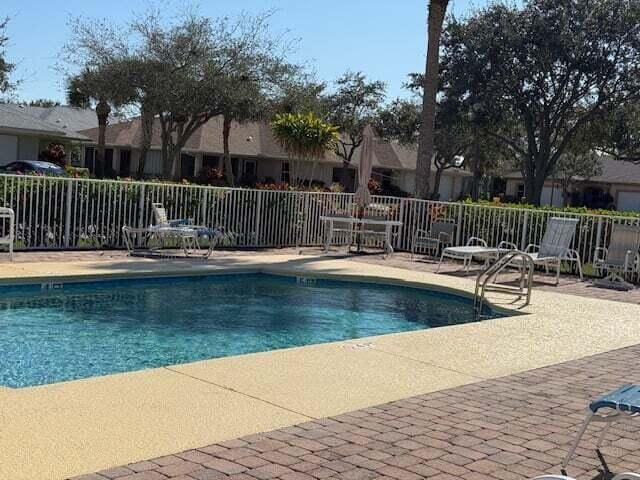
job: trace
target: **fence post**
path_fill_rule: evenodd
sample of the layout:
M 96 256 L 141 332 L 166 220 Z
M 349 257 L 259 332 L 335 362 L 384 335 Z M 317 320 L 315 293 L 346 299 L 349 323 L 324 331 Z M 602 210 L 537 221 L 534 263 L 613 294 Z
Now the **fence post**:
M 201 210 L 201 220 L 200 224 L 204 226 L 209 226 L 207 222 L 208 220 L 208 187 L 203 187 L 202 191 Z
M 71 219 L 72 197 L 72 180 L 68 179 L 66 182 L 66 196 L 65 219 L 65 246 L 67 249 L 70 245 L 71 239 Z
M 252 246 L 259 247 L 260 245 L 260 240 L 261 217 L 262 198 L 263 190 L 257 190 L 256 192 L 257 194 L 255 216 L 254 227 L 255 231 L 253 236 L 254 238 L 254 245 Z
M 145 219 L 144 213 L 145 199 L 145 183 L 141 184 L 138 205 L 138 224 L 136 228 L 141 229 L 145 227 L 144 223 Z
M 522 229 L 522 231 L 521 244 L 520 249 L 524 251 L 528 244 L 527 238 L 528 236 L 528 227 L 529 215 L 529 211 L 525 211 L 524 214 Z
M 456 232 L 456 246 L 459 246 L 461 243 L 462 228 L 464 204 L 460 203 L 459 202 L 459 207 L 458 214 Z
M 397 249 L 405 250 L 405 231 L 404 227 L 405 223 L 404 219 L 405 205 L 405 200 L 403 197 L 400 201 L 399 216 L 397 220 L 403 223 L 398 230 L 398 234 L 397 238 L 399 239 L 400 245 L 396 245 Z
M 305 242 L 308 238 L 309 222 L 311 217 L 309 213 L 309 203 L 310 195 L 305 193 L 304 200 L 304 205 L 303 210 L 300 221 L 303 222 L 302 226 L 301 239 L 299 243 L 298 248 L 305 244 Z
M 143 182 L 140 186 L 138 203 L 137 210 L 137 228 L 141 229 L 145 228 L 144 222 L 145 220 L 144 209 L 146 201 L 145 194 L 145 185 Z M 142 239 L 142 235 L 136 233 L 135 238 L 137 247 L 141 247 L 143 242 Z
M 594 254 L 600 247 L 601 242 L 602 226 L 602 222 L 603 218 L 599 216 L 598 221 L 596 235 L 596 240 Z M 584 260 L 582 261 L 587 261 L 587 259 L 582 259 Z

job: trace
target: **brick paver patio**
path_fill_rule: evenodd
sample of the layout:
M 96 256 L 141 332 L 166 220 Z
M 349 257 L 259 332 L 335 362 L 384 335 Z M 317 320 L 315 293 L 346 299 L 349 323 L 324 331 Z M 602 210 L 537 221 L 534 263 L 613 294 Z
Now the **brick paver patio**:
M 236 480 L 304 480 L 327 479 L 362 480 L 373 479 L 418 480 L 422 478 L 437 480 L 513 480 L 531 478 L 546 472 L 559 473 L 559 465 L 580 422 L 589 399 L 622 384 L 640 381 L 640 374 L 634 367 L 640 354 L 640 345 L 587 358 L 506 377 L 415 397 L 270 432 L 245 437 L 78 477 L 73 480 L 158 480 L 162 479 L 197 480 L 231 479 Z M 626 423 L 612 427 L 602 450 L 613 472 L 640 471 L 640 426 Z M 569 469 L 571 476 L 587 479 L 602 478 L 598 472 L 599 463 L 593 450 L 597 432 L 596 427 L 587 433 Z

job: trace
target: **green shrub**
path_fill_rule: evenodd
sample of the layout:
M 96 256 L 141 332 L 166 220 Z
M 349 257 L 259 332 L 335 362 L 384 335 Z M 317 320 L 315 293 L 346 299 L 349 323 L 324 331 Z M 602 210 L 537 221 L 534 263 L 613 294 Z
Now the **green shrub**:
M 485 200 L 473 201 L 470 199 L 466 199 L 462 202 L 467 205 L 475 205 L 487 207 L 510 208 L 522 209 L 540 211 L 595 215 L 614 216 L 636 218 L 640 217 L 640 212 L 624 212 L 602 209 L 589 209 L 586 207 L 568 207 L 546 206 L 537 206 L 529 204 L 519 203 L 505 203 L 493 202 Z

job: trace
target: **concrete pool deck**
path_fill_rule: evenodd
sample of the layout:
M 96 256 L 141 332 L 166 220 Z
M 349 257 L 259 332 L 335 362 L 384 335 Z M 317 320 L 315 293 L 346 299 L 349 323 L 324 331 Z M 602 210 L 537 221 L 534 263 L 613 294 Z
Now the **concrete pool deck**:
M 543 367 L 640 343 L 640 306 L 535 290 L 531 305 L 521 311 L 528 314 L 477 323 L 268 352 L 22 389 L 0 388 L 0 478 L 23 479 L 60 479 L 189 449 L 405 398 Z M 227 255 L 206 261 L 133 259 L 2 264 L 1 282 L 44 282 L 111 277 L 253 271 L 398 282 L 472 293 L 475 282 L 468 279 L 322 256 L 256 255 Z

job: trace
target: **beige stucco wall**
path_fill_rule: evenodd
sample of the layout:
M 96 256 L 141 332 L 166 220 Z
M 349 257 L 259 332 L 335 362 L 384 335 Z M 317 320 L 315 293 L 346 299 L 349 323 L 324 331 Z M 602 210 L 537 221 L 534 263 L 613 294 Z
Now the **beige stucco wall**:
M 37 160 L 38 158 L 40 148 L 39 141 L 38 137 L 20 136 L 18 139 L 18 160 Z
M 593 183 L 591 184 L 587 182 L 582 185 L 583 187 L 591 185 L 595 187 L 601 188 L 605 191 L 609 191 L 614 200 L 615 205 L 616 205 L 620 211 L 622 208 L 619 201 L 619 197 L 621 193 L 638 193 L 640 196 L 640 185 L 612 184 L 605 184 Z M 506 196 L 516 197 L 518 188 L 518 185 L 524 183 L 519 179 L 509 179 L 506 183 Z M 554 202 L 555 205 L 560 205 L 562 197 L 562 190 L 560 185 L 556 183 L 555 188 L 554 199 L 559 200 Z M 551 181 L 547 181 L 545 184 L 545 189 L 549 189 L 553 186 Z M 548 197 L 543 196 L 543 205 L 549 205 Z
M 0 165 L 5 165 L 17 159 L 18 147 L 18 137 L 13 135 L 0 135 Z
M 439 191 L 441 201 L 455 201 L 459 199 L 462 192 L 464 177 L 448 172 L 444 172 L 442 176 Z M 415 188 L 415 172 L 413 171 L 403 170 L 394 172 L 393 183 L 407 193 L 412 193 Z

